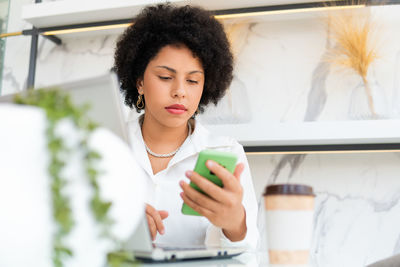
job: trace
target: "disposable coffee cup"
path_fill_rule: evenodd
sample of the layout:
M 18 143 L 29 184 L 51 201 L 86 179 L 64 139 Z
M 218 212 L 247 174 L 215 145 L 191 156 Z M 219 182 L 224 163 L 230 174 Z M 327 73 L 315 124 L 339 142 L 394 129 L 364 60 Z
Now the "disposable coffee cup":
M 307 265 L 309 262 L 309 255 L 311 243 L 313 227 L 314 205 L 314 200 L 315 196 L 312 187 L 306 185 L 296 184 L 277 184 L 267 186 L 263 195 L 264 197 L 267 240 L 269 259 L 270 264 L 289 265 Z

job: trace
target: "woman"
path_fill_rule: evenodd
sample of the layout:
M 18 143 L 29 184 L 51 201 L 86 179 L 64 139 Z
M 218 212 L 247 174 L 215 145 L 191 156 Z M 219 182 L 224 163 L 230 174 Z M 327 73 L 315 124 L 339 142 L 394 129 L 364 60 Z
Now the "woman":
M 128 28 L 118 41 L 115 56 L 115 69 L 119 77 L 126 104 L 139 112 L 144 109 L 144 114 L 130 125 L 133 151 L 139 163 L 147 174 L 151 191 L 148 197 L 146 208 L 147 221 L 153 238 L 157 243 L 188 245 L 206 244 L 256 247 L 258 232 L 256 227 L 257 205 L 248 164 L 242 146 L 231 138 L 215 136 L 206 130 L 194 117 L 197 113 L 201 113 L 209 103 L 217 104 L 227 89 L 232 79 L 233 59 L 222 25 L 203 9 L 189 6 L 177 7 L 166 4 L 145 8 L 134 20 L 134 24 Z M 233 175 L 215 162 L 209 161 L 205 165 L 223 181 L 224 187 L 219 187 L 192 171 L 199 152 L 204 149 L 213 149 L 233 152 L 238 155 L 239 161 Z M 181 213 L 182 201 L 204 216 L 188 216 Z M 208 196 L 201 194 L 189 186 L 190 181 L 196 183 Z

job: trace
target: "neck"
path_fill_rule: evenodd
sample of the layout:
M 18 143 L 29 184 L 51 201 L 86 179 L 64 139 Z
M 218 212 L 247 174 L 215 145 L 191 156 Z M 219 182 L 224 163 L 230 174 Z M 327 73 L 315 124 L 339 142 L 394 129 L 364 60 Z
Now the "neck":
M 143 139 L 146 144 L 153 152 L 158 153 L 169 153 L 179 147 L 186 139 L 188 135 L 188 127 L 187 123 L 176 127 L 169 127 L 162 124 L 150 117 L 145 114 L 144 117 L 142 127 L 142 133 Z

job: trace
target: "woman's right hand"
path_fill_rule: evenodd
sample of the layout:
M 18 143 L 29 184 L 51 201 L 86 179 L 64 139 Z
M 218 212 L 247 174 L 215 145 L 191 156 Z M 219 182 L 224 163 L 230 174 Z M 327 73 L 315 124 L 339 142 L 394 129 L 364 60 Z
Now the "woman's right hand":
M 152 206 L 148 204 L 146 204 L 146 215 L 147 221 L 151 234 L 152 240 L 154 241 L 156 237 L 157 233 L 164 234 L 165 230 L 162 220 L 163 220 L 168 217 L 168 212 L 164 210 L 157 210 Z

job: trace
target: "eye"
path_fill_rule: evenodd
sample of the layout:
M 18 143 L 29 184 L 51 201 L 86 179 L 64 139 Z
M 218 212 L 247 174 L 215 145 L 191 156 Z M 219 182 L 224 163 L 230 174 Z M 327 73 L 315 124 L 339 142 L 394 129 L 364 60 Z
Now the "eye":
M 157 76 L 162 80 L 169 80 L 173 78 L 166 76 Z
M 194 84 L 198 84 L 198 81 L 194 80 L 187 80 L 188 82 Z

